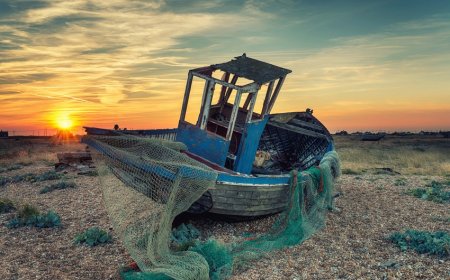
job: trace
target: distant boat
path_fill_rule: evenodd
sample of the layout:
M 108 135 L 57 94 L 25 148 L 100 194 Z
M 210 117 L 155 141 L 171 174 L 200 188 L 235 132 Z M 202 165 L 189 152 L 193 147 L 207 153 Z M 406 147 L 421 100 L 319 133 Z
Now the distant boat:
M 196 213 L 206 212 L 233 216 L 250 217 L 276 213 L 285 210 L 289 198 L 290 170 L 295 169 L 304 170 L 317 164 L 328 151 L 334 150 L 333 139 L 326 127 L 312 115 L 312 111 L 270 114 L 287 75 L 290 70 L 250 58 L 244 54 L 228 62 L 190 70 L 185 91 L 178 128 L 147 130 L 119 130 L 85 127 L 87 134 L 109 136 L 128 134 L 145 137 L 158 138 L 183 142 L 189 149 L 183 153 L 217 171 L 218 177 L 215 186 L 209 189 L 188 211 Z M 203 97 L 199 115 L 196 122 L 190 122 L 185 118 L 190 96 L 193 77 L 204 79 Z M 215 71 L 223 73 L 222 78 L 212 77 Z M 263 85 L 267 85 L 266 92 L 258 94 Z M 261 105 L 257 113 L 255 107 L 258 99 Z M 237 80 L 243 78 L 245 85 L 238 85 Z M 340 170 L 332 170 L 335 176 Z M 90 144 L 88 138 L 85 143 Z
M 378 141 L 385 137 L 386 134 L 384 133 L 363 133 L 365 134 L 361 135 L 361 141 Z

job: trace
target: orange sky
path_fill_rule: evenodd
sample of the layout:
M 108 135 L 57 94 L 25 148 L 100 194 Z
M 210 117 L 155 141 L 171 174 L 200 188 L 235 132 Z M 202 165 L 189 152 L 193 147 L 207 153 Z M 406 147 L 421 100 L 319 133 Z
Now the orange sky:
M 349 1 L 348 5 L 336 6 L 312 1 L 283 3 L 279 10 L 270 9 L 269 1 L 237 1 L 232 5 L 225 1 L 204 2 L 194 1 L 182 7 L 173 4 L 169 1 L 127 1 L 123 0 L 90 2 L 84 0 L 74 1 L 43 1 L 41 5 L 17 6 L 14 1 L 7 0 L 0 14 L 0 129 L 13 131 L 17 134 L 51 133 L 61 119 L 72 119 L 75 132 L 80 133 L 82 125 L 112 128 L 116 122 L 123 128 L 165 128 L 177 125 L 188 69 L 226 61 L 245 52 L 248 56 L 294 70 L 287 79 L 273 112 L 301 111 L 313 107 L 315 115 L 332 131 L 393 131 L 450 130 L 450 14 L 448 9 L 437 4 L 423 6 L 420 1 L 408 2 L 412 8 L 403 14 L 389 13 L 395 9 L 384 2 L 368 4 L 361 1 Z

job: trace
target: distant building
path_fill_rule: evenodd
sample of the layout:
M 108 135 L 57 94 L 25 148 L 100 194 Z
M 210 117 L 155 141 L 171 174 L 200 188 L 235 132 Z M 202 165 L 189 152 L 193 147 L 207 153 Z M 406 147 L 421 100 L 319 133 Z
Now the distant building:
M 0 130 L 0 138 L 7 138 L 8 136 L 8 131 L 4 131 Z
M 343 130 L 339 132 L 334 133 L 337 135 L 348 135 L 348 132 L 344 130 Z

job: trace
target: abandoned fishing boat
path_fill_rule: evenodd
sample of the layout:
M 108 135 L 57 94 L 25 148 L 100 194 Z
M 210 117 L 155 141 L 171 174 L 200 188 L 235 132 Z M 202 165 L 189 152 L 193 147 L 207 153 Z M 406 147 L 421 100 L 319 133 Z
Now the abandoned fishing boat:
M 334 149 L 333 140 L 327 128 L 316 118 L 312 115 L 312 111 L 270 114 L 273 108 L 286 77 L 292 71 L 248 57 L 245 54 L 227 62 L 189 70 L 178 127 L 173 129 L 137 130 L 117 130 L 85 127 L 87 134 L 110 136 L 128 134 L 183 142 L 187 148 L 183 153 L 217 171 L 218 175 L 215 186 L 209 189 L 188 210 L 195 213 L 207 212 L 235 216 L 258 216 L 276 213 L 285 209 L 288 201 L 290 176 L 289 172 L 293 169 L 303 170 L 317 164 L 325 153 Z M 199 108 L 194 107 L 196 99 L 201 100 Z

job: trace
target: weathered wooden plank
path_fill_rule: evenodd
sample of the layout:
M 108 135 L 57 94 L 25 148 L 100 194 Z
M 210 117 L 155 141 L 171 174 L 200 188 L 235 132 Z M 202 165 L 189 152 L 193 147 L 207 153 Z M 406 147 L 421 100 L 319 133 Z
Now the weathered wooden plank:
M 268 86 L 268 87 L 265 98 L 264 100 L 262 109 L 261 114 L 262 116 L 266 114 L 270 99 L 272 94 L 274 83 L 276 81 L 271 81 Z
M 225 99 L 225 95 L 227 88 L 226 86 L 222 85 L 218 102 L 220 105 Z M 225 72 L 223 77 L 222 78 L 223 81 L 228 82 L 229 80 L 230 74 L 229 72 Z M 232 84 L 235 84 L 235 82 L 233 83 L 232 81 Z
M 186 85 L 185 92 L 183 100 L 182 108 L 180 116 L 180 121 L 184 121 L 185 119 L 186 112 L 190 94 L 192 83 L 193 76 L 191 71 L 189 71 Z
M 251 206 L 245 205 L 241 205 L 226 203 L 215 203 L 212 208 L 209 212 L 215 213 L 216 211 L 220 210 L 224 211 L 229 210 L 230 214 L 231 216 L 232 211 L 235 210 L 239 211 L 256 212 L 264 211 L 269 213 L 275 209 L 285 208 L 288 205 L 285 203 L 281 203 L 266 205 L 257 205 Z
M 285 76 L 284 76 L 280 78 L 278 82 L 274 92 L 271 98 L 267 109 L 267 110 L 268 115 L 271 111 L 273 107 L 279 93 L 284 82 L 285 78 Z
M 240 90 L 238 90 L 236 95 L 234 104 L 232 112 L 230 117 L 230 121 L 226 137 L 227 140 L 231 140 L 232 135 L 233 133 L 239 107 L 240 100 L 242 95 L 242 91 Z
M 221 110 L 221 112 L 224 104 L 224 103 L 228 102 L 230 95 L 231 97 L 231 93 L 233 89 L 234 88 L 228 87 L 225 93 L 224 98 L 224 102 L 222 103 Z M 238 75 L 234 75 L 230 83 L 230 84 L 235 85 L 239 77 Z
M 209 212 L 216 214 L 228 215 L 233 216 L 240 216 L 240 217 L 244 216 L 253 217 L 266 215 L 270 214 L 274 214 L 283 211 L 285 208 L 285 206 L 274 209 L 266 210 L 257 210 L 249 211 L 243 210 L 223 209 L 211 209 Z
M 317 124 L 310 123 L 300 120 L 294 118 L 289 121 L 290 122 L 294 123 L 294 124 L 302 126 L 319 130 L 323 131 L 323 127 Z
M 284 191 L 282 192 L 289 190 L 289 186 L 288 184 L 284 185 L 278 185 L 270 186 L 272 185 L 263 186 L 241 185 L 235 185 L 219 184 L 209 189 L 214 193 L 218 191 L 241 191 L 262 192 L 271 192 Z
M 254 93 L 250 93 L 252 97 L 251 98 L 247 114 L 246 119 L 246 123 L 250 122 L 252 118 L 254 109 L 256 103 L 256 99 L 258 94 L 258 92 L 252 92 Z M 244 105 L 244 109 L 245 108 L 248 106 Z
M 211 105 L 212 95 L 213 97 L 215 84 L 213 81 L 208 81 L 206 85 L 205 86 L 206 96 L 203 104 L 202 111 L 200 126 L 201 129 L 205 129 L 208 119 L 210 109 Z
M 216 79 L 212 77 L 198 73 L 195 73 L 194 71 L 193 76 L 198 76 L 196 77 L 202 78 L 209 81 L 213 81 L 217 83 L 218 84 L 237 90 L 241 90 L 241 87 L 235 85 L 218 79 Z
M 314 137 L 325 138 L 323 139 L 328 139 L 328 137 L 324 134 L 316 132 L 301 128 L 291 125 L 283 123 L 275 122 L 269 122 L 268 125 L 274 126 L 279 128 L 289 130 L 298 133 Z

